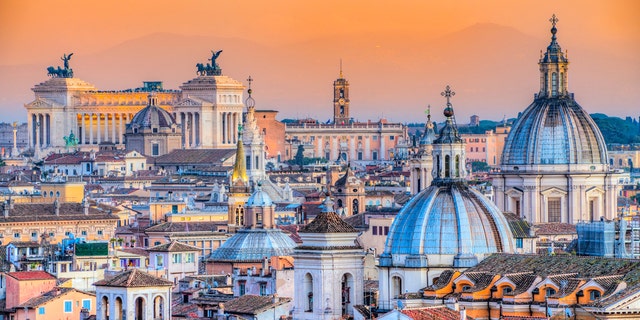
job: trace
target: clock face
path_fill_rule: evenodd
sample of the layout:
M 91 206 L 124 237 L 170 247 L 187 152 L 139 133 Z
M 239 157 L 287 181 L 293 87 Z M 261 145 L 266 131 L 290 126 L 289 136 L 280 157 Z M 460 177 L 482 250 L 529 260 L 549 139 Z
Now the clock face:
M 345 99 L 344 98 L 340 98 L 338 101 L 339 104 L 344 105 L 345 103 Z

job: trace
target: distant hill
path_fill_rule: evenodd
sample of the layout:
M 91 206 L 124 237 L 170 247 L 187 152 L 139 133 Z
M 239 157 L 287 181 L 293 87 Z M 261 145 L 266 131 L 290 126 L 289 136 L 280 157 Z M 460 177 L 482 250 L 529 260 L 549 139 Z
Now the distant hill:
M 640 143 L 640 123 L 637 118 L 627 117 L 624 119 L 617 117 L 611 117 L 601 113 L 595 113 L 590 115 L 598 126 L 604 138 L 607 145 L 616 144 L 636 144 Z M 502 124 L 503 121 L 481 120 L 478 126 L 470 126 L 458 123 L 459 132 L 463 134 L 476 134 L 483 133 L 489 130 L 493 130 L 497 126 Z M 423 133 L 424 123 L 411 123 L 409 132 L 413 135 Z M 512 125 L 516 119 L 508 119 L 507 122 Z

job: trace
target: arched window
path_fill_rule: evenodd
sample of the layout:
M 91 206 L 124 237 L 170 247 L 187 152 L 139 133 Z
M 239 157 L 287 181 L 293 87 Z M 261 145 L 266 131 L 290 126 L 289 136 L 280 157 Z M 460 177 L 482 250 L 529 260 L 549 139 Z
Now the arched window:
M 436 158 L 436 177 L 439 178 L 440 176 L 440 155 L 437 155 Z
M 359 203 L 358 199 L 353 199 L 352 204 L 352 212 L 354 215 L 359 213 Z
M 508 286 L 504 286 L 502 290 L 502 294 L 504 295 L 512 292 L 513 290 L 512 288 Z
M 556 97 L 558 94 L 558 76 L 556 72 L 552 73 L 552 97 Z
M 402 291 L 402 279 L 398 276 L 393 276 L 392 279 L 391 284 L 392 282 L 392 297 L 396 298 L 401 295 Z
M 451 156 L 447 155 L 445 157 L 445 170 L 444 174 L 445 178 L 449 178 L 450 176 L 450 157 Z
M 353 285 L 354 283 L 352 274 L 347 273 L 343 275 L 341 283 L 341 287 L 342 309 L 342 314 L 344 315 L 351 314 L 351 301 L 354 299 L 353 294 L 355 293 L 353 289 Z
M 456 177 L 460 177 L 460 157 L 461 156 L 457 155 L 455 157 L 455 175 Z
M 601 294 L 600 292 L 596 290 L 592 290 L 591 292 L 590 290 L 590 300 L 593 301 L 600 298 Z
M 338 208 L 342 208 L 343 207 L 343 203 L 342 199 L 338 199 L 337 202 L 337 204 Z
M 164 300 L 162 296 L 158 296 L 154 298 L 154 309 L 153 313 L 154 315 L 154 319 L 164 319 Z
M 135 301 L 135 319 L 144 320 L 145 320 L 146 311 L 144 298 L 140 297 L 137 297 Z
M 100 309 L 101 309 L 102 319 L 108 319 L 109 317 L 109 300 L 107 296 L 103 296 L 101 300 Z
M 310 273 L 305 274 L 304 285 L 304 292 L 306 293 L 307 301 L 307 308 L 305 308 L 306 313 L 307 312 L 312 312 L 313 310 L 313 278 Z
M 559 81 L 559 91 L 560 93 L 564 92 L 564 84 L 563 86 L 564 82 L 564 73 L 561 72 L 560 74 Z

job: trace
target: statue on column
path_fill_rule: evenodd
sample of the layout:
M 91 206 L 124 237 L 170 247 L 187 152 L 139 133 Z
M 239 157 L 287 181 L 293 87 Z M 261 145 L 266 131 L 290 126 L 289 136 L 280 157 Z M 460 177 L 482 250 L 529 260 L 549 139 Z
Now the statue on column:
M 220 66 L 215 62 L 223 50 L 219 50 L 217 51 L 211 50 L 212 55 L 210 59 L 211 64 L 207 63 L 206 65 L 202 63 L 196 64 L 197 70 L 197 74 L 201 76 L 210 76 L 221 75 L 221 70 Z

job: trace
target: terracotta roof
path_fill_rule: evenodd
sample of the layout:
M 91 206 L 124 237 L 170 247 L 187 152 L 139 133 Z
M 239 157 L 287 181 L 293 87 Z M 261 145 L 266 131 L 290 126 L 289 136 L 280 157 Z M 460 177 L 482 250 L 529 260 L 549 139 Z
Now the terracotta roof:
M 30 248 L 36 248 L 41 246 L 38 242 L 32 241 L 12 241 L 7 244 L 8 245 L 12 245 L 19 248 L 27 247 Z
M 534 225 L 535 235 L 560 235 L 573 234 L 577 234 L 576 227 L 574 224 L 566 223 L 546 223 Z
M 159 245 L 149 248 L 148 251 L 153 252 L 177 252 L 196 251 L 200 251 L 201 249 L 173 240 L 172 242 Z
M 149 252 L 145 249 L 141 248 L 137 248 L 125 247 L 116 251 L 121 251 L 127 253 L 142 256 L 149 257 Z
M 82 291 L 72 288 L 56 288 L 52 290 L 44 293 L 39 296 L 32 298 L 14 308 L 35 308 L 43 304 L 53 300 L 61 298 L 65 295 L 70 292 L 81 292 L 89 296 L 95 296 L 95 294 L 90 293 Z
M 435 290 L 443 288 L 447 285 L 448 285 L 452 278 L 453 274 L 453 270 L 444 270 L 440 275 L 437 280 L 434 284 L 427 287 L 425 288 L 427 289 L 431 289 Z
M 234 156 L 237 150 L 233 149 L 176 149 L 169 153 L 158 157 L 154 160 L 156 165 L 173 164 L 192 164 L 194 163 L 211 165 L 212 164 L 219 163 Z
M 224 303 L 225 312 L 240 314 L 247 314 L 256 315 L 266 310 L 271 309 L 280 305 L 290 302 L 291 298 L 280 297 L 276 298 L 276 302 L 274 304 L 274 296 L 269 296 L 244 295 Z
M 462 292 L 475 292 L 480 291 L 486 289 L 493 279 L 494 275 L 489 273 L 483 272 L 466 272 L 463 274 L 474 282 L 474 285 L 470 289 Z
M 17 272 L 10 272 L 6 274 L 11 277 L 20 281 L 39 280 L 56 280 L 55 276 L 52 275 L 44 271 L 21 271 Z
M 450 309 L 445 306 L 439 306 L 435 307 L 432 307 L 416 309 L 405 309 L 400 312 L 410 317 L 415 320 L 430 320 L 434 319 L 445 320 L 460 320 L 461 318 L 460 312 Z
M 99 210 L 95 207 L 90 207 L 88 215 L 84 215 L 84 209 L 81 203 L 60 203 L 59 215 L 55 215 L 54 203 L 15 203 L 14 209 L 10 209 L 8 217 L 0 216 L 0 223 L 13 222 L 57 221 L 70 220 L 117 220 L 118 217 L 106 211 Z
M 119 274 L 109 279 L 103 279 L 93 284 L 96 286 L 119 287 L 148 287 L 169 286 L 173 286 L 173 283 L 164 279 L 157 277 L 135 268 L 129 270 Z
M 522 272 L 524 273 L 507 274 L 503 275 L 516 285 L 516 289 L 508 293 L 503 294 L 506 296 L 510 295 L 515 296 L 524 292 L 528 290 L 533 284 L 538 277 L 530 272 Z
M 334 212 L 322 212 L 310 223 L 305 226 L 299 229 L 299 233 L 357 233 L 358 231 L 353 227 L 344 221 Z
M 217 232 L 219 226 L 224 226 L 224 224 L 213 222 L 166 222 L 145 229 L 145 232 Z
M 514 238 L 536 238 L 530 234 L 531 227 L 527 221 L 518 217 L 514 213 L 508 212 L 503 212 L 503 216 L 504 215 L 508 222 Z
M 289 235 L 289 236 L 295 243 L 300 244 L 302 243 L 302 239 L 300 237 L 298 233 L 299 227 L 298 225 L 278 225 L 277 227 L 281 229 L 284 232 Z
M 366 229 L 367 225 L 365 221 L 365 215 L 364 213 L 360 213 L 344 218 L 344 221 L 355 228 L 360 229 Z

